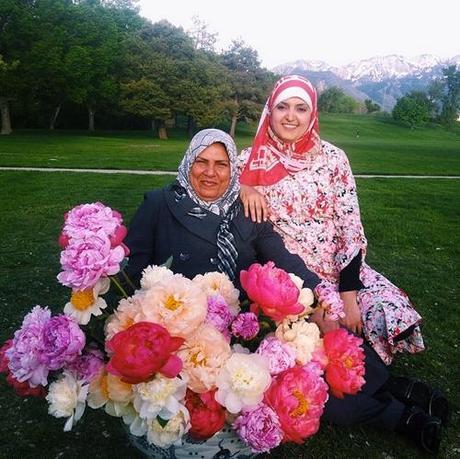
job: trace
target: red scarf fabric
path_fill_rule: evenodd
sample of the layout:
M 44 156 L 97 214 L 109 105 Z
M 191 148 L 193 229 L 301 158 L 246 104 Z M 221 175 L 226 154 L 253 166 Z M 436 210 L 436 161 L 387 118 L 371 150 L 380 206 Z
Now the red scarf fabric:
M 282 78 L 276 82 L 273 90 L 264 107 L 248 161 L 240 176 L 240 183 L 253 186 L 258 185 L 273 185 L 289 174 L 305 169 L 308 165 L 308 155 L 320 151 L 321 147 L 319 133 L 317 103 L 317 93 L 311 83 L 303 77 L 295 75 L 291 75 Z M 273 108 L 281 102 L 292 97 L 299 97 L 310 107 L 311 111 L 310 123 L 305 133 L 294 143 L 286 143 L 277 137 L 270 125 L 270 115 Z

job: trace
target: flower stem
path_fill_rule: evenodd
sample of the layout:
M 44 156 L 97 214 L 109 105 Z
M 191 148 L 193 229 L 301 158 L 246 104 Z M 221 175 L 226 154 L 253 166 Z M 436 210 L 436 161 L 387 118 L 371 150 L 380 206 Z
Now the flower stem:
M 116 277 L 117 276 L 110 276 L 110 280 L 114 283 L 119 290 L 120 292 L 124 297 L 124 298 L 128 298 L 128 296 L 126 292 Z

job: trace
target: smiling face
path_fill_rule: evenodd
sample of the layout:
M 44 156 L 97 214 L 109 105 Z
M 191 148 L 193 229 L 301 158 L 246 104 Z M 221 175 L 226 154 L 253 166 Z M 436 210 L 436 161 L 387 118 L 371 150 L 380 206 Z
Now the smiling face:
M 209 202 L 215 201 L 223 195 L 229 186 L 231 170 L 229 158 L 226 150 L 223 144 L 219 143 L 214 143 L 203 150 L 197 157 L 192 165 L 189 178 L 191 185 L 198 197 L 204 201 Z
M 272 110 L 270 118 L 271 127 L 277 136 L 283 141 L 289 143 L 294 143 L 305 133 L 310 123 L 311 117 L 311 111 L 308 105 L 301 99 L 297 97 L 292 97 L 277 104 Z

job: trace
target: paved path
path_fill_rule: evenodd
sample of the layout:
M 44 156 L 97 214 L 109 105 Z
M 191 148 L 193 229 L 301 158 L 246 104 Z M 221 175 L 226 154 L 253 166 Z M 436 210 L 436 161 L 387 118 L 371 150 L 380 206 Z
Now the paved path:
M 66 168 L 53 168 L 31 167 L 0 167 L 0 171 L 27 171 L 50 172 L 61 172 L 84 173 L 115 174 L 151 175 L 177 175 L 177 172 L 173 171 L 166 171 L 132 170 L 100 169 L 88 169 Z M 361 174 L 355 174 L 356 178 L 405 178 L 414 179 L 460 179 L 460 176 L 420 175 L 395 175 Z

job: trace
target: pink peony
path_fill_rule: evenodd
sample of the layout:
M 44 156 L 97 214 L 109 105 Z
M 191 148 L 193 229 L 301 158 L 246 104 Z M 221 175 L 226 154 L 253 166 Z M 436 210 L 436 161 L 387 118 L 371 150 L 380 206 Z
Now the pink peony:
M 323 342 L 325 353 L 328 359 L 328 363 L 325 370 L 325 378 L 330 387 L 332 395 L 343 399 L 344 394 L 356 394 L 365 383 L 364 375 L 365 373 L 364 352 L 360 345 L 364 342 L 362 339 L 353 335 L 342 328 L 328 332 L 324 335 Z
M 66 364 L 74 361 L 81 352 L 85 345 L 85 335 L 76 322 L 71 317 L 64 315 L 60 315 L 51 318 L 46 322 L 43 328 L 43 345 L 41 358 L 49 370 L 56 370 L 61 368 Z
M 206 322 L 212 325 L 227 338 L 230 338 L 229 327 L 234 317 L 222 295 L 217 294 L 208 296 L 207 301 L 208 309 L 206 318 Z
M 101 230 L 108 236 L 113 235 L 122 224 L 122 218 L 120 213 L 112 209 L 99 202 L 94 203 L 78 205 L 64 215 L 65 222 L 62 233 L 69 238 L 80 238 L 82 231 L 87 231 L 93 233 L 97 232 Z
M 241 285 L 245 290 L 249 298 L 257 304 L 262 310 L 264 314 L 276 321 L 282 321 L 286 316 L 299 314 L 304 311 L 304 306 L 298 302 L 299 296 L 299 290 L 289 275 L 283 270 L 275 267 L 274 262 L 269 262 L 263 266 L 256 263 L 250 266 L 248 271 L 243 270 L 240 274 Z
M 233 424 L 233 427 L 241 440 L 250 446 L 254 453 L 268 452 L 280 444 L 283 438 L 283 432 L 277 415 L 270 407 L 261 402 L 254 410 L 249 411 L 245 411 L 237 417 Z
M 43 331 L 47 322 L 51 316 L 49 309 L 36 306 L 24 318 L 21 328 L 15 332 L 12 344 L 10 348 L 6 350 L 5 355 L 9 361 L 8 366 L 13 376 L 19 382 L 27 381 L 33 387 L 40 385 L 46 386 L 49 370 L 43 358 Z
M 281 373 L 288 369 L 295 366 L 296 352 L 292 347 L 282 342 L 274 336 L 268 336 L 262 340 L 256 352 L 257 353 L 267 358 L 269 362 L 269 370 L 271 375 L 276 375 Z
M 246 340 L 250 340 L 257 336 L 259 332 L 260 328 L 257 317 L 254 313 L 250 312 L 242 313 L 237 316 L 233 322 L 231 328 L 232 332 L 235 337 L 240 337 Z
M 46 391 L 44 387 L 40 385 L 36 387 L 31 387 L 27 381 L 23 382 L 19 382 L 13 375 L 10 371 L 8 366 L 9 360 L 6 355 L 6 351 L 13 346 L 13 340 L 9 338 L 3 345 L 0 349 L 0 373 L 5 373 L 7 382 L 15 391 L 18 395 L 24 397 L 28 396 L 43 397 L 46 395 Z
M 90 347 L 84 350 L 83 354 L 78 356 L 75 360 L 66 366 L 66 370 L 74 375 L 76 380 L 86 383 L 90 382 L 104 369 L 104 355 L 99 349 Z
M 148 322 L 138 322 L 127 329 L 116 334 L 106 344 L 107 350 L 113 353 L 106 369 L 111 373 L 121 377 L 122 381 L 132 384 L 137 384 L 148 380 L 158 372 L 169 378 L 177 376 L 182 369 L 182 362 L 179 357 L 172 354 L 180 348 L 184 341 L 182 338 L 172 337 L 165 328 L 157 324 Z
M 60 260 L 63 271 L 57 276 L 60 283 L 64 285 L 80 291 L 93 287 L 101 277 L 113 275 L 119 272 L 121 262 L 125 256 L 125 252 L 123 247 L 119 246 L 112 248 L 110 240 L 106 234 L 101 230 L 96 233 L 82 233 L 81 237 L 71 240 L 66 249 L 62 251 Z
M 328 398 L 327 385 L 322 378 L 318 375 L 316 371 L 308 371 L 308 367 L 300 367 L 296 366 L 275 377 L 271 385 L 265 394 L 265 401 L 277 414 L 284 434 L 283 442 L 292 441 L 299 444 L 303 443 L 305 439 L 313 435 L 318 431 L 320 423 L 320 418 L 323 412 L 324 406 Z

